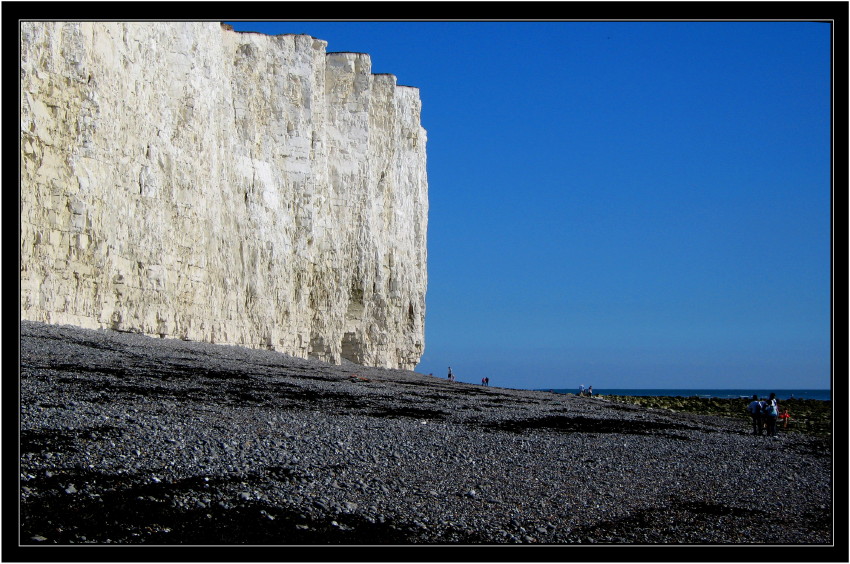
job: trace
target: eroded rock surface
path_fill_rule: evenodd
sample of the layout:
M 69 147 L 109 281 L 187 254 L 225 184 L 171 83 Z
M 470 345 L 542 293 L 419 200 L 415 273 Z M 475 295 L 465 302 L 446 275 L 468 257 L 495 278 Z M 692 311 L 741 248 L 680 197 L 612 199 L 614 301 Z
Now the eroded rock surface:
M 21 314 L 24 319 L 277 350 L 299 357 L 393 368 L 413 368 L 423 354 L 426 277 L 427 181 L 425 163 L 426 134 L 420 123 L 419 90 L 398 85 L 393 75 L 373 75 L 368 54 L 326 52 L 326 42 L 309 36 L 238 33 L 213 22 L 22 22 L 21 27 Z

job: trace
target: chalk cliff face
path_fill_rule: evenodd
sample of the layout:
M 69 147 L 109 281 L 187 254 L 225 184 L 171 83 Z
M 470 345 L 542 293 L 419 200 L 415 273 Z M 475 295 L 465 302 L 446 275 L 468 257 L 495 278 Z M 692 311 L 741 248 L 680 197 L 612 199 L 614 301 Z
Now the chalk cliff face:
M 420 123 L 419 90 L 397 85 L 393 75 L 373 75 L 368 54 L 326 52 L 327 42 L 304 35 L 271 36 L 235 32 L 215 23 L 30 22 L 21 25 L 21 316 L 25 319 L 278 350 L 288 354 L 339 363 L 344 358 L 365 365 L 413 369 L 424 348 L 427 213 L 426 134 Z

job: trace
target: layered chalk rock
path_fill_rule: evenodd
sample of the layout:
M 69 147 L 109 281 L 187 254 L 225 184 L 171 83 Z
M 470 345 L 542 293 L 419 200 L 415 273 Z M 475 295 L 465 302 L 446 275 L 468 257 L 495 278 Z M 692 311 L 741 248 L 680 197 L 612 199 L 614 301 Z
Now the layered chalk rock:
M 421 104 L 418 89 L 398 85 L 393 75 L 373 75 L 368 54 L 326 52 L 327 42 L 307 36 L 237 33 L 217 23 L 23 22 L 21 28 L 21 314 L 25 319 L 261 348 L 338 363 L 344 358 L 364 365 L 411 369 L 419 362 L 424 346 L 427 211 L 426 134 L 420 123 Z

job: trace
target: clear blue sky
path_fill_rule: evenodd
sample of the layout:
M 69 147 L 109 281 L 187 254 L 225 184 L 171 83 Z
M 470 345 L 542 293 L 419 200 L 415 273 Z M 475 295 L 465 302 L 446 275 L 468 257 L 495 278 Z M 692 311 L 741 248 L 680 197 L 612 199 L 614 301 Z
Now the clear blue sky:
M 831 361 L 830 25 L 798 22 L 231 22 L 240 31 L 308 34 L 328 41 L 328 50 L 370 53 L 374 72 L 395 74 L 399 84 L 419 87 L 423 106 L 422 123 L 428 132 L 429 217 L 425 352 L 417 371 L 443 377 L 450 365 L 460 381 L 477 383 L 488 375 L 492 385 L 520 388 L 711 388 L 830 388 Z

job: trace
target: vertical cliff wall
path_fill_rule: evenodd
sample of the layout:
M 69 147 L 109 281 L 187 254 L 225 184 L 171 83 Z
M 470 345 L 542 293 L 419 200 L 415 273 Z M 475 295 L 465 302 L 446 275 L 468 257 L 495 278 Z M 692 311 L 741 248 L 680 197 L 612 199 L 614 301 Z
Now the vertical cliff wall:
M 368 54 L 326 52 L 327 42 L 304 35 L 271 36 L 235 32 L 215 23 L 22 22 L 21 28 L 21 316 L 26 319 L 262 348 L 338 363 L 344 358 L 366 365 L 413 369 L 424 348 L 427 213 L 426 134 L 421 125 L 418 89 L 397 85 L 394 75 L 373 75 Z

